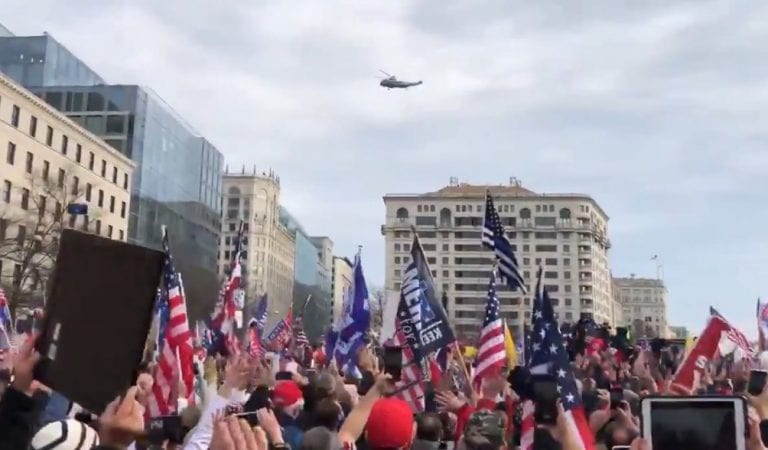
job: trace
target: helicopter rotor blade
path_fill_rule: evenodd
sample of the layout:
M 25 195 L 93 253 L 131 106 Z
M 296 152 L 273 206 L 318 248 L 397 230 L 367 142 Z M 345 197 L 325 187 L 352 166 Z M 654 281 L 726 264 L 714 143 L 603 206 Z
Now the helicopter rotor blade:
M 378 70 L 387 76 L 388 77 L 390 77 L 393 76 L 388 73 L 380 69 Z

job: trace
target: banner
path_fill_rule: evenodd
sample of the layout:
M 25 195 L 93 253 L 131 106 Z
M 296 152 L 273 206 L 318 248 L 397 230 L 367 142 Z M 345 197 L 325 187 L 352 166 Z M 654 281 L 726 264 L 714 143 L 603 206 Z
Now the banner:
M 721 336 L 730 329 L 729 325 L 718 316 L 712 316 L 708 322 L 704 330 L 696 341 L 693 347 L 687 355 L 675 374 L 672 381 L 672 389 L 684 395 L 690 395 L 698 387 L 693 385 L 697 379 L 695 373 L 702 375 L 707 363 L 717 354 Z

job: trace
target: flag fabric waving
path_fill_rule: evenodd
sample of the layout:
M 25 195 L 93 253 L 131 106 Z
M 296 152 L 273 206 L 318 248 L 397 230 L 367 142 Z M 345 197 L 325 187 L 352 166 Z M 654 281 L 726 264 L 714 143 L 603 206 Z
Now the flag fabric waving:
M 555 377 L 565 413 L 567 423 L 572 433 L 576 437 L 581 448 L 588 450 L 595 449 L 594 437 L 589 425 L 571 367 L 565 343 L 559 330 L 550 298 L 542 285 L 542 269 L 539 267 L 536 290 L 532 314 L 532 353 L 530 357 L 529 366 L 531 373 L 549 374 Z
M 509 369 L 513 368 L 518 365 L 518 360 L 517 349 L 511 332 L 505 320 L 504 323 L 504 339 L 505 351 L 507 358 L 507 365 Z
M 364 344 L 363 339 L 370 325 L 370 314 L 369 293 L 361 262 L 361 255 L 358 251 L 353 267 L 353 283 L 351 291 L 351 298 L 346 299 L 341 318 L 329 335 L 328 342 L 332 352 L 328 354 L 334 357 L 339 368 L 347 368 L 350 362 L 354 363 L 353 359 L 359 347 Z
M 411 348 L 408 341 L 403 332 L 398 320 L 396 320 L 396 332 L 391 341 L 391 346 L 398 346 L 402 347 L 403 361 L 403 366 L 401 372 L 401 380 L 395 384 L 395 396 L 407 402 L 415 413 L 423 412 L 425 407 L 424 400 L 424 380 L 422 366 L 414 359 L 414 353 Z
M 248 328 L 247 336 L 248 346 L 248 352 L 250 356 L 257 358 L 261 356 L 263 352 L 262 344 L 263 334 L 266 323 L 268 312 L 268 298 L 266 293 L 261 298 L 258 303 L 251 303 L 246 311 Z
M 238 353 L 239 347 L 237 344 L 237 338 L 234 334 L 235 322 L 235 313 L 238 301 L 237 296 L 240 291 L 242 272 L 240 260 L 244 244 L 244 225 L 241 220 L 239 227 L 231 262 L 229 276 L 222 287 L 219 297 L 219 301 L 211 319 L 211 328 L 214 334 L 214 351 L 218 350 L 220 353 L 224 348 L 231 353 Z
M 276 350 L 287 349 L 292 337 L 293 309 L 291 305 L 285 317 L 278 322 L 266 338 L 266 342 L 270 345 L 270 347 Z
M 710 315 L 713 316 L 718 317 L 727 324 L 728 328 L 723 339 L 722 337 L 718 348 L 723 355 L 729 354 L 737 349 L 740 350 L 742 357 L 755 357 L 755 351 L 744 333 L 729 322 L 714 308 L 710 306 Z
M 162 284 L 159 299 L 163 305 L 159 309 L 160 313 L 168 316 L 160 320 L 164 325 L 160 339 L 159 361 L 154 374 L 155 381 L 149 403 L 149 412 L 152 417 L 169 414 L 176 411 L 177 395 L 177 387 L 180 379 L 183 383 L 188 397 L 193 398 L 195 393 L 194 384 L 193 353 L 191 334 L 187 318 L 187 313 L 182 282 L 179 274 L 176 273 L 171 256 L 167 231 L 163 226 L 163 239 L 162 244 L 165 255 L 164 259 Z
M 498 262 L 498 266 L 501 280 L 505 282 L 510 289 L 519 288 L 523 293 L 527 292 L 524 280 L 520 272 L 519 265 L 515 256 L 512 245 L 506 235 L 501 220 L 495 207 L 489 190 L 486 194 L 485 218 L 484 218 L 482 234 L 482 244 L 486 247 L 494 251 Z
M 759 350 L 762 351 L 766 350 L 767 345 L 766 340 L 768 337 L 768 301 L 765 302 L 758 298 L 757 303 L 757 313 L 756 311 L 758 325 L 759 339 Z
M 11 316 L 8 304 L 8 301 L 4 291 L 0 286 L 0 326 L 8 329 L 13 328 L 9 325 L 11 325 Z
M 500 370 L 505 364 L 506 357 L 504 332 L 499 310 L 500 306 L 499 301 L 496 295 L 495 284 L 495 273 L 491 272 L 488 290 L 488 299 L 486 304 L 485 315 L 480 335 L 478 352 L 476 361 L 477 365 L 473 381 L 474 385 L 479 387 L 482 379 L 491 376 L 498 374 Z

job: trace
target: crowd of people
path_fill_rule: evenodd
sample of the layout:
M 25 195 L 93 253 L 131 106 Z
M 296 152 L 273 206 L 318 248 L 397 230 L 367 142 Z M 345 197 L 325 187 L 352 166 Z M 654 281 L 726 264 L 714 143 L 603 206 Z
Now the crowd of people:
M 384 371 L 375 344 L 362 347 L 355 357 L 361 378 L 346 376 L 333 365 L 300 364 L 285 355 L 268 358 L 253 358 L 247 355 L 208 357 L 203 367 L 207 388 L 194 404 L 179 409 L 179 414 L 169 418 L 147 418 L 146 409 L 153 381 L 149 370 L 143 370 L 134 384 L 96 417 L 34 380 L 33 370 L 40 357 L 34 349 L 35 337 L 33 333 L 14 356 L 12 370 L 4 372 L 0 384 L 0 449 L 167 449 L 260 450 L 275 449 L 330 450 L 459 449 L 463 450 L 544 449 L 583 449 L 586 444 L 567 423 L 562 403 L 558 401 L 555 421 L 533 424 L 533 446 L 524 448 L 525 421 L 538 416 L 525 410 L 528 399 L 537 407 L 537 399 L 525 382 L 530 376 L 523 367 L 513 367 L 483 380 L 482 386 L 468 392 L 449 373 L 425 383 L 424 410 L 414 411 L 413 405 L 398 397 L 392 375 Z M 595 448 L 651 449 L 650 444 L 641 438 L 640 399 L 650 395 L 740 395 L 748 398 L 748 449 L 755 450 L 768 449 L 768 392 L 753 396 L 745 392 L 748 376 L 759 359 L 721 358 L 708 362 L 691 393 L 670 388 L 672 375 L 685 353 L 668 347 L 651 349 L 630 346 L 619 350 L 612 348 L 573 354 L 571 365 Z M 620 389 L 620 398 L 610 395 Z

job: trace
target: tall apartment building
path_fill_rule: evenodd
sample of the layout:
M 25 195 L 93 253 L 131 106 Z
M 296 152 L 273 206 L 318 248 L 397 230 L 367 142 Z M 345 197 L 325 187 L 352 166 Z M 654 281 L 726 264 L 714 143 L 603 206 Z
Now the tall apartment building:
M 247 302 L 255 301 L 262 294 L 267 293 L 269 300 L 268 327 L 284 316 L 293 302 L 295 275 L 295 255 L 296 237 L 280 220 L 280 186 L 279 179 L 274 173 L 246 174 L 244 170 L 240 173 L 225 173 L 222 178 L 224 195 L 223 202 L 224 213 L 219 251 L 219 273 L 223 277 L 228 271 L 236 240 L 238 226 L 242 218 L 246 230 L 245 234 L 247 242 L 242 258 L 242 270 Z M 309 242 L 309 252 L 314 255 L 314 246 Z M 314 263 L 310 269 L 314 273 Z
M 597 321 L 612 322 L 612 302 L 608 258 L 607 215 L 591 197 L 581 194 L 539 194 L 525 188 L 514 178 L 508 185 L 471 185 L 452 179 L 450 185 L 433 192 L 417 194 L 388 194 L 383 197 L 387 213 L 381 230 L 385 238 L 385 287 L 388 299 L 396 298 L 404 268 L 409 261 L 413 225 L 418 232 L 440 294 L 447 293 L 449 317 L 459 335 L 471 340 L 478 336 L 484 313 L 490 272 L 494 259 L 493 254 L 481 246 L 486 190 L 490 190 L 508 236 L 513 245 L 530 294 L 509 290 L 504 286 L 497 286 L 503 316 L 517 332 L 530 323 L 531 305 L 537 267 L 542 265 L 545 286 L 552 297 L 560 321 L 575 322 L 583 311 L 591 313 Z
M 336 322 L 341 316 L 344 299 L 347 294 L 352 287 L 354 278 L 353 267 L 353 263 L 346 257 L 333 256 L 332 281 L 332 293 L 331 310 L 332 312 L 329 325 Z
M 669 337 L 669 330 L 667 316 L 667 289 L 661 279 L 637 278 L 633 275 L 628 278 L 614 278 L 613 282 L 617 291 L 616 296 L 622 308 L 623 325 L 631 327 L 635 335 L 644 335 L 648 337 Z
M 159 249 L 162 241 L 161 226 L 165 225 L 168 229 L 177 269 L 185 275 L 185 290 L 190 302 L 190 315 L 200 317 L 216 297 L 218 292 L 217 267 L 218 240 L 220 229 L 221 173 L 223 166 L 223 156 L 216 148 L 189 125 L 165 102 L 149 88 L 133 85 L 111 85 L 51 36 L 46 34 L 42 36 L 0 37 L 0 70 L 16 80 L 74 121 L 135 162 L 137 167 L 132 186 L 127 240 L 132 243 Z M 107 170 L 99 161 L 89 162 L 89 169 L 103 173 Z
M 324 292 L 331 293 L 333 264 L 333 242 L 328 236 L 313 236 L 310 239 L 316 248 L 318 260 L 317 272 L 320 283 Z
M 38 302 L 41 298 L 51 260 L 55 258 L 56 240 L 62 228 L 70 227 L 84 230 L 110 238 L 125 241 L 128 235 L 128 216 L 135 165 L 131 160 L 6 76 L 0 76 L 0 283 L 14 300 L 24 297 L 32 303 Z M 66 209 L 69 203 L 83 203 L 88 205 L 88 215 L 68 215 Z M 25 260 L 24 255 L 28 255 L 35 261 Z

